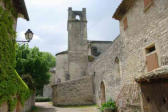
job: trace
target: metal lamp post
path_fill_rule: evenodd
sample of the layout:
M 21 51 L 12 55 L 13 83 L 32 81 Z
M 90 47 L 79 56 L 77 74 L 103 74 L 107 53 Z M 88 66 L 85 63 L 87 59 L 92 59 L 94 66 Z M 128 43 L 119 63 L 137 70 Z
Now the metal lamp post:
M 33 36 L 33 32 L 29 29 L 28 29 L 25 34 L 25 37 L 26 41 L 15 41 L 18 42 L 30 42 L 32 40 Z

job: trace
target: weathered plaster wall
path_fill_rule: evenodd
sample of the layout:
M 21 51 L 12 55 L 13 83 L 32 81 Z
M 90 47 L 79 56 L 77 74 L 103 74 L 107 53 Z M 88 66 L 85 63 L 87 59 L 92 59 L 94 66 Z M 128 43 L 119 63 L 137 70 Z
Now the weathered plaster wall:
M 146 66 L 146 61 L 145 48 L 150 45 L 154 43 L 156 47 L 156 51 L 158 54 L 159 66 L 167 64 L 168 53 L 167 48 L 168 50 L 168 27 L 167 29 L 168 23 L 168 0 L 152 0 L 154 2 L 148 10 L 144 12 L 144 5 L 143 0 L 136 0 L 134 5 L 128 12 L 125 16 L 127 16 L 128 24 L 128 28 L 124 31 L 122 19 L 120 23 L 120 29 L 121 33 L 119 38 L 114 41 L 111 47 L 94 62 L 91 67 L 88 68 L 90 74 L 95 74 L 96 97 L 96 101 L 100 104 L 100 85 L 101 81 L 104 81 L 106 89 L 106 99 L 112 97 L 115 101 L 116 99 L 119 106 L 120 111 L 124 110 L 124 112 L 131 111 L 135 106 L 138 112 L 140 110 L 140 103 L 141 105 L 139 88 L 134 79 L 134 78 L 142 75 L 147 73 Z M 114 61 L 117 56 L 120 61 L 120 75 L 116 74 L 115 64 Z M 130 106 L 128 109 L 128 105 Z
M 94 104 L 93 88 L 93 84 L 92 80 L 93 80 L 92 76 L 86 76 L 82 78 L 81 79 L 68 81 L 63 83 L 57 84 L 53 86 L 53 101 L 54 105 L 85 105 Z
M 59 54 L 61 55 L 57 55 L 56 58 L 57 62 L 56 60 L 56 73 L 54 79 L 55 80 L 54 83 L 55 84 L 59 82 L 60 79 L 62 83 L 63 82 L 66 81 L 65 77 L 68 73 L 68 54 Z
M 6 103 L 2 103 L 4 104 L 0 105 L 0 112 L 8 112 L 8 104 Z

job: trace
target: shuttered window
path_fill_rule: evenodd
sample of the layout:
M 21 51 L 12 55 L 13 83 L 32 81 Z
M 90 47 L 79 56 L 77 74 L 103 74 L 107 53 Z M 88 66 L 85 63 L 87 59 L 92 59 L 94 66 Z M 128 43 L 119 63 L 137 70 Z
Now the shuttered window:
M 149 72 L 159 67 L 158 60 L 158 56 L 156 51 L 155 44 L 153 44 L 151 45 L 145 49 L 146 51 L 146 57 L 147 71 Z
M 149 72 L 159 67 L 158 62 L 158 58 L 157 53 L 152 53 L 154 54 L 151 54 L 147 56 L 146 55 L 147 67 L 147 71 Z
M 125 31 L 128 27 L 128 24 L 127 17 L 125 17 L 123 21 L 124 29 Z

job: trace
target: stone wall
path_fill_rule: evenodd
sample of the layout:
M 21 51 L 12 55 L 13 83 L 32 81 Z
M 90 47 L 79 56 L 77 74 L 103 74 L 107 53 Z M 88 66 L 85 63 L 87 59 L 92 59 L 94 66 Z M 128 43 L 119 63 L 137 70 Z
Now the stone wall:
M 35 93 L 25 102 L 24 107 L 23 107 L 21 112 L 26 112 L 30 111 L 35 104 Z
M 111 46 L 112 42 L 113 41 L 90 41 L 88 42 L 89 46 L 88 55 L 91 55 L 97 57 L 101 54 L 103 53 Z M 92 48 L 96 48 L 97 49 L 97 53 L 94 52 L 96 51 Z
M 167 39 L 168 33 L 168 12 L 167 14 L 168 8 L 168 0 L 153 0 L 153 4 L 147 9 L 149 10 L 144 11 L 144 4 L 143 0 L 136 0 L 133 6 L 127 13 L 120 22 L 120 35 L 113 43 L 110 48 L 97 59 L 88 69 L 88 73 L 91 75 L 95 74 L 95 78 L 96 102 L 100 105 L 100 90 L 100 85 L 102 81 L 105 83 L 106 100 L 112 98 L 117 101 L 120 110 L 125 112 L 130 111 L 136 106 L 137 111 L 141 111 L 141 105 L 140 96 L 141 92 L 139 88 L 137 83 L 133 80 L 137 77 L 147 73 L 146 60 L 145 48 L 155 43 L 156 51 L 158 55 L 159 66 L 162 66 L 168 63 L 166 62 L 168 55 L 168 37 Z M 128 28 L 124 31 L 123 20 L 127 16 L 128 24 Z M 118 61 L 115 61 L 116 59 L 120 61 L 118 65 Z M 121 97 L 125 95 L 127 97 Z
M 119 37 L 115 39 L 112 45 L 104 53 L 100 55 L 98 59 L 96 59 L 93 63 L 88 69 L 88 73 L 91 75 L 95 75 L 95 79 L 94 81 L 95 85 L 96 101 L 99 104 L 101 104 L 100 98 L 101 94 L 101 92 L 100 88 L 101 82 L 104 82 L 105 86 L 106 96 L 106 100 L 110 99 L 111 98 L 115 100 L 116 100 L 118 93 L 119 95 L 119 90 L 121 87 L 122 81 L 121 83 L 122 77 L 122 75 L 121 62 L 123 59 L 122 55 L 123 53 L 123 49 L 122 51 L 123 45 L 122 47 L 123 43 L 122 39 L 119 35 Z M 121 71 L 119 72 L 115 69 L 117 64 L 116 65 L 115 60 L 118 58 L 120 62 L 119 63 L 120 69 Z
M 93 87 L 93 82 L 92 84 L 93 77 L 91 76 L 86 76 L 78 80 L 75 80 L 69 81 L 59 84 L 53 86 L 53 104 L 58 106 L 67 105 L 87 105 L 94 104 L 94 100 Z
M 52 87 L 51 86 L 53 85 L 49 84 L 48 85 L 44 85 L 43 92 L 43 97 L 50 98 L 52 97 Z
M 66 75 L 68 75 L 68 54 L 66 53 L 64 54 L 62 54 L 56 55 L 56 61 L 57 59 L 56 64 L 56 74 L 54 76 L 54 81 L 55 79 L 54 84 L 55 84 L 59 82 L 63 82 L 66 81 Z
M 43 97 L 52 98 L 52 85 L 56 84 L 55 83 L 55 77 L 56 71 L 56 67 L 55 67 L 51 69 L 50 70 L 51 75 L 49 84 L 45 85 L 44 84 L 43 91 Z M 58 61 L 59 61 L 59 60 L 58 59 Z

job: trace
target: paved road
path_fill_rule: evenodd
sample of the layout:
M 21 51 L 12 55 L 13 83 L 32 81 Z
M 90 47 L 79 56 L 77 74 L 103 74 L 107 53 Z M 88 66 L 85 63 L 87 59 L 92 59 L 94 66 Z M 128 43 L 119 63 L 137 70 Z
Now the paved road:
M 44 102 L 46 103 L 36 103 L 36 106 L 39 108 L 38 112 L 98 112 L 95 106 L 93 107 L 80 107 L 68 108 L 64 108 L 56 107 L 52 106 L 52 103 L 48 102 Z

